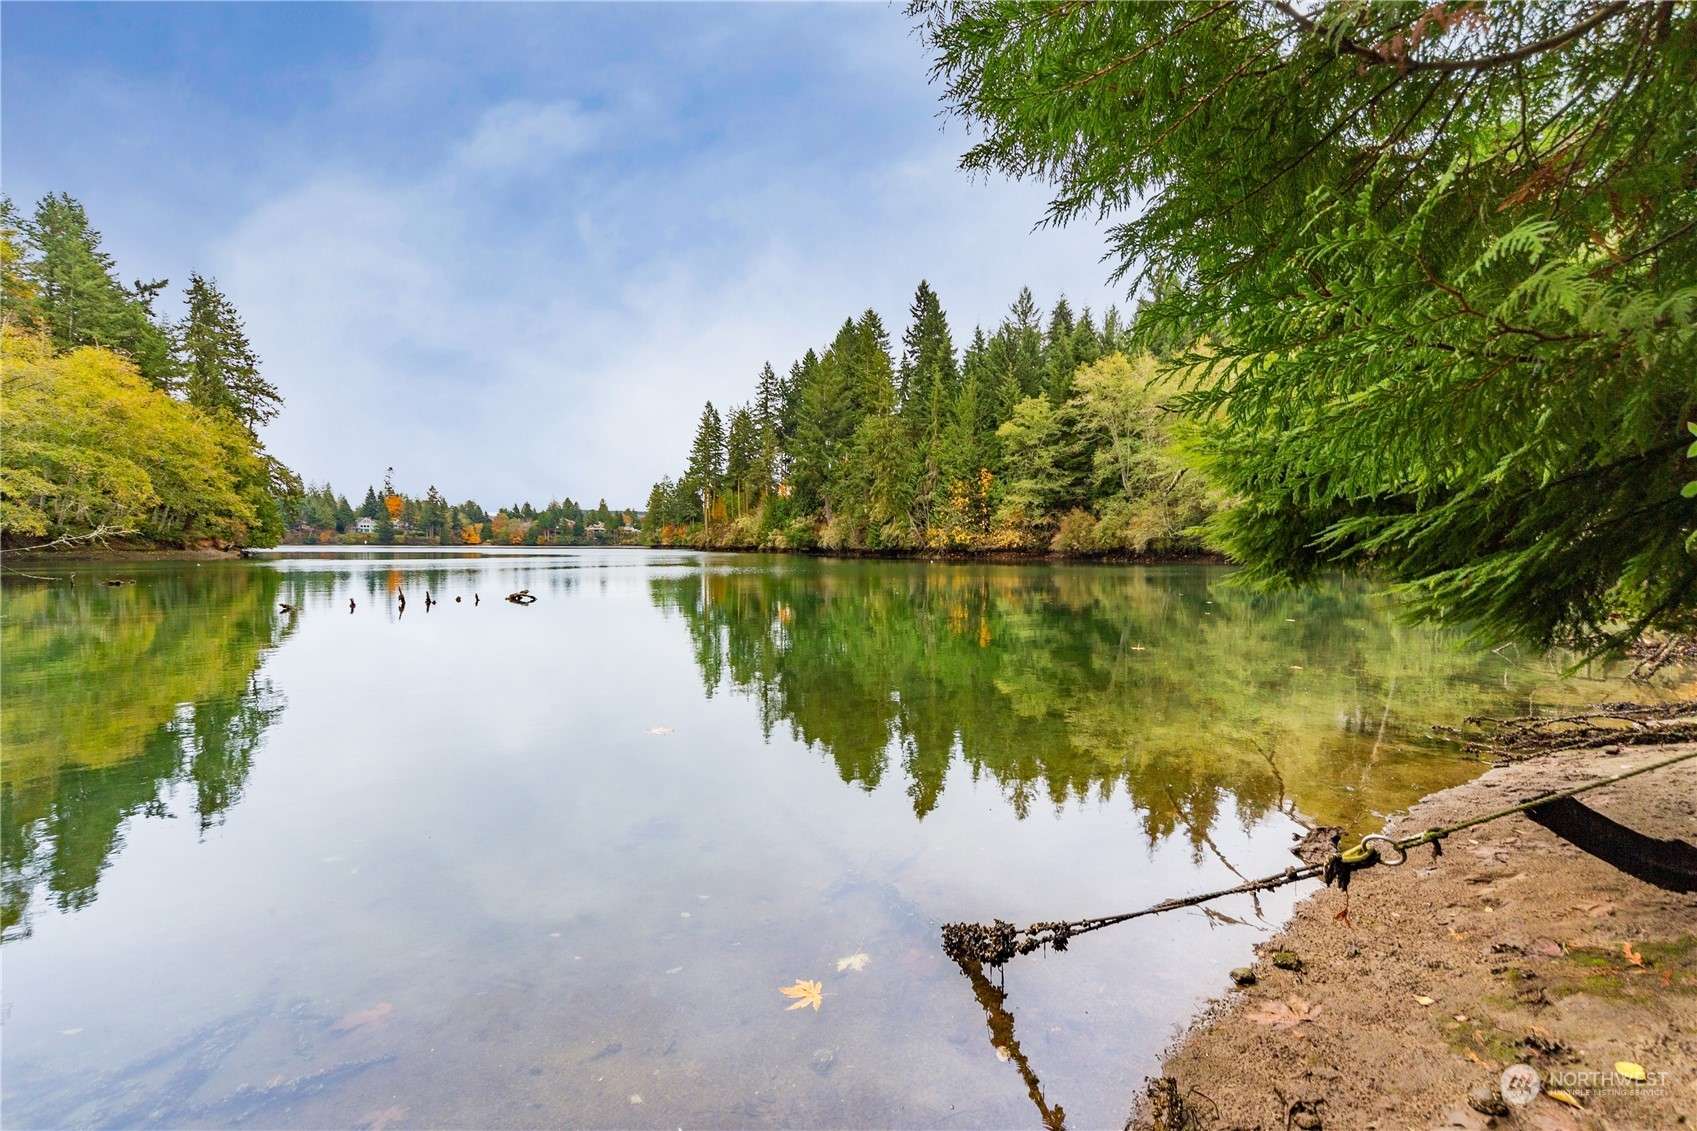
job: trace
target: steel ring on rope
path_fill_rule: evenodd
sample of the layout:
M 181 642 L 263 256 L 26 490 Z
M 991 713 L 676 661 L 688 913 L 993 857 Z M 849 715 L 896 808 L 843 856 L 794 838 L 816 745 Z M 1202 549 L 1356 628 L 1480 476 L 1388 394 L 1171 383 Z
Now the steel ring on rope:
M 1379 842 L 1395 851 L 1396 855 L 1394 860 L 1386 858 L 1383 849 L 1377 848 L 1372 849 L 1382 864 L 1389 867 L 1401 866 L 1407 859 L 1406 852 L 1391 838 L 1382 834 L 1371 834 L 1364 837 L 1361 843 L 1363 847 L 1371 847 L 1375 842 Z

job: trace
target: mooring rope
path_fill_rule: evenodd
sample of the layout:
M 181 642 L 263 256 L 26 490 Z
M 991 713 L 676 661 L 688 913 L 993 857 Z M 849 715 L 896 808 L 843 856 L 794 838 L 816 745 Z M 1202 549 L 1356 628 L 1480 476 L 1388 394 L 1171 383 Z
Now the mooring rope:
M 1228 896 L 1270 890 L 1313 877 L 1347 889 L 1350 873 L 1383 862 L 1378 842 L 1397 850 L 1400 865 L 1408 849 L 1431 843 L 1439 854 L 1442 840 L 1458 832 L 1696 758 L 1697 751 L 1690 751 L 1647 765 L 1561 790 L 1397 840 L 1375 833 L 1348 850 L 1336 852 L 1323 863 L 1288 868 L 1280 872 L 1218 890 L 1166 900 L 1132 912 L 1079 920 L 1034 922 L 1023 928 L 998 919 L 991 923 L 948 923 L 942 929 L 944 951 L 958 962 L 978 962 L 998 968 L 1014 956 L 1028 954 L 1046 945 L 1063 952 L 1072 937 L 1147 916 L 1197 905 Z

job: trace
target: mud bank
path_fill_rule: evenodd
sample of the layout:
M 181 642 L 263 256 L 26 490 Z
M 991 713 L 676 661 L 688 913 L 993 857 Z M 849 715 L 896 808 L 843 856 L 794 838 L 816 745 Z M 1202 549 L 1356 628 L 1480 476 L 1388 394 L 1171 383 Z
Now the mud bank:
M 1259 946 L 1251 983 L 1214 1002 L 1173 1049 L 1127 1125 L 1145 1128 L 1672 1128 L 1697 1121 L 1697 895 L 1670 892 L 1635 879 L 1574 847 L 1519 815 L 1456 835 L 1438 858 L 1422 847 L 1400 868 L 1376 867 L 1357 874 L 1347 894 L 1324 888 L 1300 903 L 1288 926 Z M 1400 836 L 1697 748 L 1666 746 L 1554 753 L 1491 770 L 1475 781 L 1431 795 L 1389 825 Z M 1697 759 L 1585 795 L 1590 807 L 1651 837 L 1697 841 Z M 1506 1102 L 1500 1080 L 1506 1067 L 1528 1064 L 1539 1074 L 1539 1092 L 1528 1102 Z M 1641 1065 L 1644 1082 L 1627 1078 Z
M 246 551 L 235 548 L 132 548 L 111 547 L 103 549 L 78 548 L 73 550 L 33 551 L 26 549 L 6 549 L 0 557 L 8 567 L 26 571 L 31 565 L 66 565 L 81 562 L 113 563 L 159 561 L 200 561 L 235 560 L 245 556 Z

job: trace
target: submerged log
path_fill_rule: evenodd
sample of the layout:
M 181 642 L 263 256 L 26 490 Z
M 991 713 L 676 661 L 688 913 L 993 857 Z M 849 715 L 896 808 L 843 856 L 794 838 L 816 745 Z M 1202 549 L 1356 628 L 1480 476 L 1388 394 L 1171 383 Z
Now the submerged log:
M 509 602 L 522 605 L 528 605 L 535 602 L 538 599 L 530 593 L 528 589 L 525 589 L 509 594 L 505 599 Z

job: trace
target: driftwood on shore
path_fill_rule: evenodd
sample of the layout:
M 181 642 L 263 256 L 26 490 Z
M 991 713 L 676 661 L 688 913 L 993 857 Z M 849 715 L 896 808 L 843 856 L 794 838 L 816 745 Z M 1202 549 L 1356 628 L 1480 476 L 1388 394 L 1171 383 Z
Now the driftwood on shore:
M 1697 703 L 1688 701 L 1654 704 L 1624 702 L 1599 704 L 1587 711 L 1568 715 L 1533 715 L 1510 718 L 1469 717 L 1464 728 L 1433 726 L 1433 732 L 1461 741 L 1464 751 L 1498 762 L 1518 761 L 1542 754 L 1616 746 L 1620 748 L 1697 741 Z

